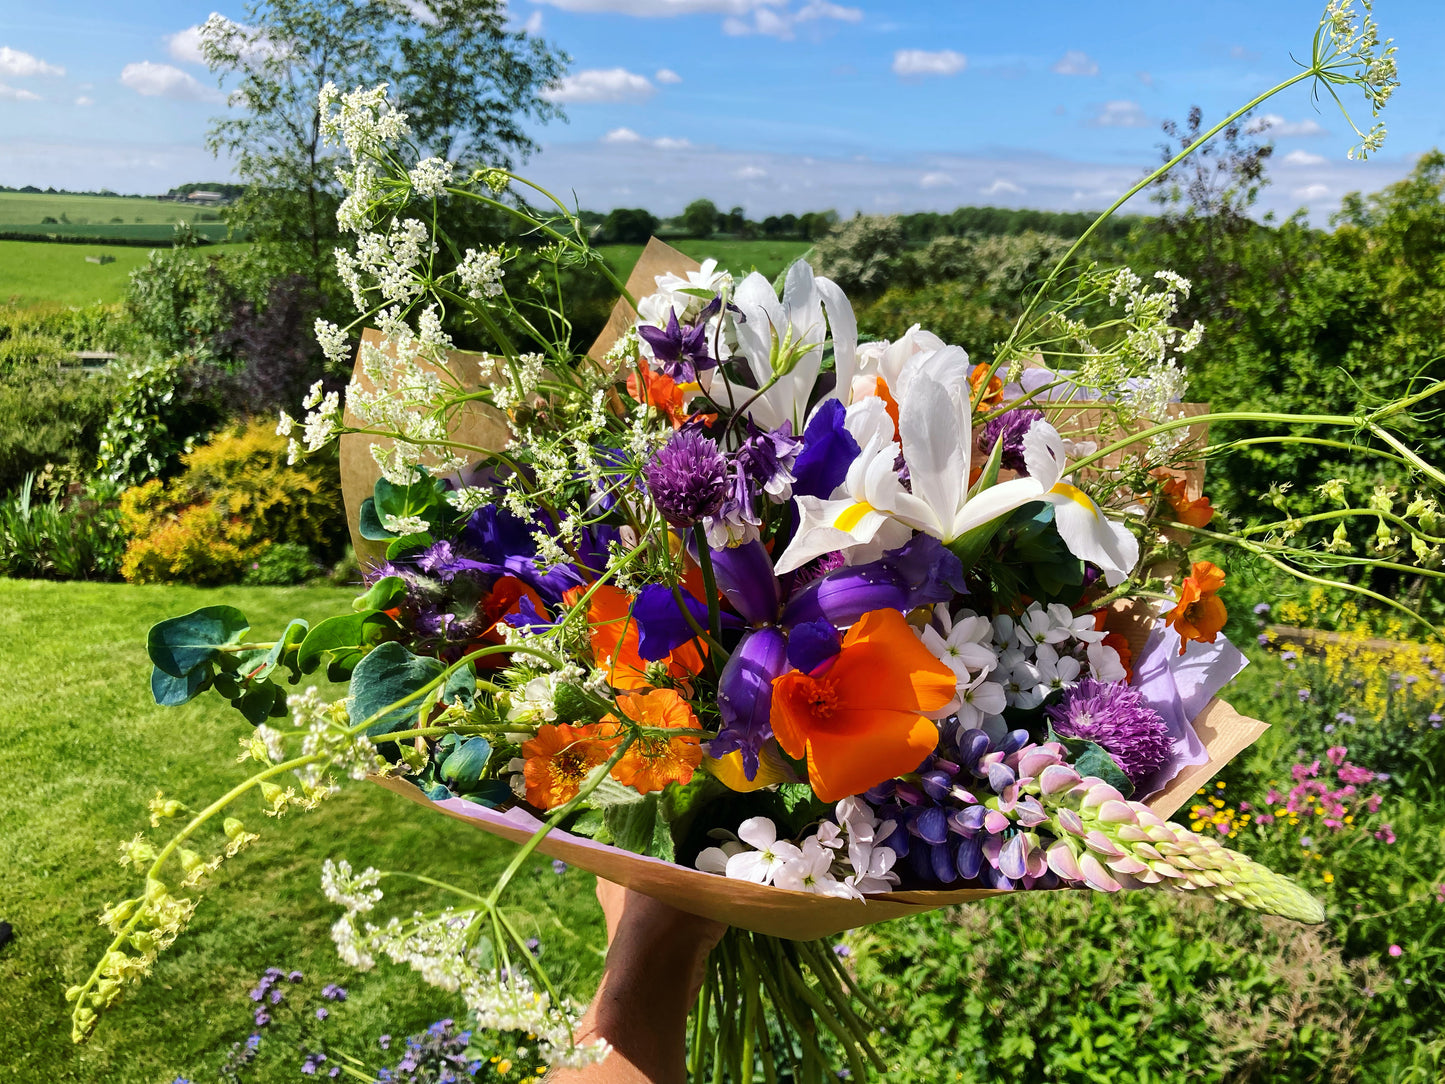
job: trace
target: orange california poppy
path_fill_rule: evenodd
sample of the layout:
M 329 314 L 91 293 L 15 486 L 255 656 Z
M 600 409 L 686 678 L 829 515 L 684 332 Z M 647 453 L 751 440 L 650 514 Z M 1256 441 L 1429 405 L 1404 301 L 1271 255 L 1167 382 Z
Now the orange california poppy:
M 845 635 L 841 649 L 826 670 L 814 676 L 793 670 L 775 679 L 770 722 L 782 750 L 795 759 L 806 757 L 809 784 L 820 799 L 830 803 L 916 769 L 937 744 L 938 726 L 921 713 L 942 709 L 956 693 L 956 676 L 926 650 L 899 611 L 878 609 L 864 615 Z
M 988 377 L 990 365 L 977 363 L 971 372 L 969 379 L 972 394 L 977 400 L 987 377 L 987 387 L 974 409 L 979 412 L 987 412 L 993 410 L 1003 402 L 1003 381 L 997 376 Z
M 1225 581 L 1225 573 L 1208 560 L 1193 563 L 1191 574 L 1181 584 L 1177 605 L 1164 616 L 1166 624 L 1175 628 L 1180 637 L 1180 655 L 1184 654 L 1189 641 L 1213 643 L 1226 622 L 1227 614 L 1226 607 L 1215 595 Z
M 617 743 L 611 728 L 594 725 L 575 726 L 564 724 L 545 724 L 538 728 L 536 736 L 522 744 L 523 766 L 527 801 L 540 809 L 552 809 L 574 798 L 588 774 L 610 756 Z
M 487 596 L 478 605 L 490 623 L 483 637 L 492 642 L 501 642 L 502 637 L 497 627 L 504 617 L 520 612 L 520 602 L 525 598 L 531 601 L 538 614 L 545 618 L 549 617 L 545 604 L 535 590 L 516 577 L 503 575 L 496 580 Z
M 637 369 L 628 376 L 626 384 L 629 393 L 636 402 L 648 404 L 667 417 L 675 429 L 681 427 L 688 414 L 684 408 L 684 391 L 671 377 L 663 373 L 653 372 L 644 360 L 639 359 Z
M 1194 499 L 1188 498 L 1186 481 L 1176 476 L 1168 476 L 1162 485 L 1162 494 L 1172 510 L 1176 521 L 1185 525 L 1200 528 L 1206 527 L 1213 517 L 1214 511 L 1208 497 L 1203 495 Z
M 604 584 L 596 590 L 589 603 L 587 616 L 594 664 L 607 672 L 609 681 L 614 688 L 632 690 L 650 687 L 652 683 L 647 676 L 648 665 L 661 666 L 673 680 L 684 680 L 702 670 L 706 648 L 696 639 L 688 641 L 654 664 L 649 664 L 638 654 L 640 634 L 636 623 L 631 617 L 632 596 L 613 586 Z M 571 609 L 587 588 L 577 586 L 564 594 L 564 604 Z
M 671 781 L 686 785 L 702 760 L 702 750 L 699 737 L 690 734 L 670 738 L 640 735 L 620 758 L 610 773 L 617 781 L 642 793 L 663 790 Z M 674 689 L 656 689 L 641 694 L 623 694 L 618 697 L 619 708 L 632 721 L 642 726 L 658 728 L 697 729 L 698 722 L 690 706 Z M 615 715 L 607 715 L 601 725 L 620 723 Z

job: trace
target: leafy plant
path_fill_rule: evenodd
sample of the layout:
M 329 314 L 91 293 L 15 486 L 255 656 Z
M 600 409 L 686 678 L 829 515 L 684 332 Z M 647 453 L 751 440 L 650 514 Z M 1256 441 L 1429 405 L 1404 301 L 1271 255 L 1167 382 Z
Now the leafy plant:
M 68 579 L 110 579 L 118 573 L 125 537 L 114 502 L 115 490 L 101 483 L 70 498 L 53 497 L 47 501 L 35 501 L 34 474 L 26 476 L 17 495 L 0 501 L 0 575 Z
M 291 542 L 283 542 L 271 545 L 261 552 L 243 574 L 241 582 L 248 586 L 287 586 L 302 583 L 314 577 L 321 568 L 306 546 Z

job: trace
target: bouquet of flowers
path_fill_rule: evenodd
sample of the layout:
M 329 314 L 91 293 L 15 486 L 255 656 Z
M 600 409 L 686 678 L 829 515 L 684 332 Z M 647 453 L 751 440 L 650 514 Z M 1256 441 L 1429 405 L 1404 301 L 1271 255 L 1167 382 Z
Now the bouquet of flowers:
M 574 1007 L 559 995 L 509 919 L 502 892 L 536 850 L 730 925 L 695 1017 L 694 1073 L 706 1056 L 748 1078 L 758 1057 L 816 1077 L 834 1040 L 860 1074 L 869 1051 L 849 972 L 817 937 L 998 892 L 1070 888 L 1191 892 L 1308 922 L 1323 920 L 1320 904 L 1288 880 L 1165 818 L 1263 728 L 1215 699 L 1245 662 L 1224 638 L 1223 571 L 1196 550 L 1240 550 L 1302 575 L 1364 557 L 1312 549 L 1289 532 L 1240 532 L 1218 523 L 1202 486 L 1211 419 L 1337 427 L 1440 480 L 1392 431 L 1426 395 L 1339 417 L 1212 413 L 1186 404 L 1182 359 L 1203 333 L 1173 322 L 1186 281 L 1086 266 L 1063 279 L 1072 252 L 1032 297 L 1012 335 L 984 363 L 916 325 L 894 341 L 862 341 L 845 292 L 800 260 L 778 282 L 693 262 L 654 241 L 626 285 L 613 278 L 565 203 L 500 169 L 457 178 L 450 163 L 408 155 L 406 122 L 381 89 L 322 95 L 323 129 L 352 154 L 340 219 L 358 243 L 337 257 L 366 331 L 345 393 L 313 388 L 304 422 L 280 419 L 299 456 L 342 438 L 343 477 L 368 578 L 353 611 L 258 642 L 237 609 L 216 605 L 156 625 L 148 642 L 156 701 L 176 705 L 213 690 L 255 725 L 242 747 L 260 770 L 159 847 L 138 835 L 124 857 L 146 872 L 145 891 L 103 915 L 116 939 L 87 981 L 72 988 L 77 1038 L 185 925 L 195 902 L 179 895 L 256 837 L 228 808 L 257 790 L 269 814 L 315 806 L 345 777 L 367 778 L 521 846 L 497 883 L 441 912 L 372 923 L 382 873 L 328 863 L 323 887 L 344 912 L 332 931 L 344 959 L 363 967 L 383 953 L 460 992 L 481 1026 L 528 1030 L 562 1063 L 606 1054 L 573 1042 Z M 1331 5 L 1302 78 L 1362 85 L 1377 107 L 1393 84 L 1392 49 L 1380 50 L 1372 22 Z M 541 241 L 527 248 L 459 249 L 435 225 L 438 200 L 476 200 L 522 221 Z M 585 357 L 572 351 L 564 276 L 605 274 L 622 294 L 607 330 Z M 334 701 L 281 686 L 322 669 L 349 691 Z M 350 330 L 319 322 L 318 339 L 338 365 L 350 361 Z M 203 854 L 196 833 L 222 817 L 222 843 Z M 480 354 L 454 350 L 455 327 L 491 344 Z M 1428 502 L 1394 526 L 1423 539 Z M 158 795 L 152 822 L 189 812 Z

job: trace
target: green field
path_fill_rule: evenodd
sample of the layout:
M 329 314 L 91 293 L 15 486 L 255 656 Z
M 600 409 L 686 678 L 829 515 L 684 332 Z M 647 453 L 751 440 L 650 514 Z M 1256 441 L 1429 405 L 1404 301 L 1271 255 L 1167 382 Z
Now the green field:
M 792 240 L 744 240 L 720 239 L 669 239 L 668 244 L 697 260 L 716 258 L 721 266 L 730 270 L 739 277 L 755 268 L 771 280 L 812 247 L 811 242 Z M 610 244 L 598 248 L 615 273 L 628 275 L 644 249 L 641 245 Z
M 223 240 L 226 235 L 226 227 L 220 220 L 218 208 L 136 197 L 0 192 L 0 233 L 25 233 L 39 236 L 92 237 L 160 243 L 169 242 L 175 223 L 186 222 L 199 235 L 209 240 Z
M 366 783 L 353 785 L 315 812 L 270 822 L 254 801 L 238 813 L 262 840 L 218 872 L 189 929 L 84 1048 L 71 1045 L 64 988 L 87 973 L 109 940 L 94 915 L 136 887 L 115 860 L 117 844 L 147 827 L 145 803 L 159 789 L 196 806 L 247 776 L 234 759 L 237 740 L 251 729 L 231 708 L 209 696 L 178 710 L 153 706 L 146 681 L 145 629 L 158 619 L 219 602 L 237 604 L 263 629 L 279 629 L 289 616 L 318 617 L 344 607 L 354 591 L 332 588 L 203 590 L 0 580 L 0 729 L 9 752 L 0 787 L 0 918 L 13 924 L 17 937 L 0 955 L 0 1083 L 168 1084 L 178 1075 L 210 1081 L 227 1049 L 253 1031 L 247 990 L 266 966 L 303 970 L 310 990 L 332 980 L 350 989 L 350 1000 L 333 1008 L 324 1033 L 335 1046 L 363 1055 L 383 1032 L 404 1035 L 461 1010 L 460 1000 L 425 986 L 410 972 L 384 961 L 371 973 L 354 972 L 338 960 L 326 931 L 338 913 L 318 891 L 319 867 L 326 857 L 437 876 L 476 888 L 498 872 L 510 848 Z M 513 900 L 535 907 L 536 921 L 525 918 L 563 979 L 587 996 L 600 965 L 600 920 L 591 879 L 574 870 L 557 877 L 543 860 L 518 880 Z M 295 1051 L 272 1051 L 275 1065 L 245 1079 L 261 1082 L 298 1079 Z
M 130 272 L 145 263 L 150 249 L 136 246 L 98 245 L 0 240 L 0 302 L 23 305 L 45 303 L 82 305 L 97 302 L 118 302 L 124 298 Z M 114 262 L 103 264 L 87 263 L 85 257 L 103 255 L 114 256 Z M 218 246 L 205 251 L 224 251 L 238 246 Z

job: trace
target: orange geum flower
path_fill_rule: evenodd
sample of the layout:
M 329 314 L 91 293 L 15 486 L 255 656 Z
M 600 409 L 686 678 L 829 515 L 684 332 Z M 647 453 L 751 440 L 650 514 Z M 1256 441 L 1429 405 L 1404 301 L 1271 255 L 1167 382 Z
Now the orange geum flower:
M 980 363 L 974 366 L 968 379 L 973 397 L 978 400 L 976 407 L 977 411 L 986 412 L 990 411 L 1001 405 L 1003 398 L 1003 381 L 998 377 L 989 375 L 990 365 Z M 984 390 L 980 399 L 980 389 Z
M 536 735 L 522 745 L 526 801 L 541 809 L 553 809 L 576 797 L 582 783 L 593 769 L 607 760 L 616 746 L 615 731 L 610 727 L 591 725 L 546 724 L 538 728 Z
M 611 773 L 617 781 L 642 793 L 662 790 L 670 783 L 687 784 L 703 758 L 699 736 L 681 735 L 673 737 L 640 734 L 618 760 Z M 654 728 L 697 729 L 698 721 L 690 706 L 674 689 L 656 689 L 645 693 L 621 695 L 617 704 L 626 717 L 640 726 Z M 616 715 L 608 715 L 601 721 L 603 726 L 620 723 Z
M 1190 575 L 1181 584 L 1177 605 L 1165 615 L 1165 623 L 1176 630 L 1180 637 L 1180 655 L 1184 653 L 1190 641 L 1213 643 L 1225 624 L 1227 617 L 1226 607 L 1215 595 L 1225 581 L 1225 573 L 1210 561 L 1194 562 Z
M 938 726 L 922 714 L 944 707 L 954 696 L 958 678 L 923 646 L 901 613 L 892 609 L 868 612 L 846 632 L 839 654 L 809 675 L 795 669 L 775 679 L 770 721 L 779 744 L 791 758 L 806 758 L 809 784 L 820 799 L 831 803 L 916 769 L 938 743 Z
M 1162 485 L 1162 494 L 1172 510 L 1176 521 L 1191 527 L 1202 528 L 1208 525 L 1214 515 L 1214 511 L 1208 497 L 1203 495 L 1194 499 L 1188 498 L 1185 480 L 1176 476 L 1168 476 Z
M 645 360 L 639 359 L 637 370 L 628 376 L 626 384 L 629 393 L 638 403 L 652 406 L 667 418 L 675 429 L 680 427 L 687 418 L 687 412 L 684 406 L 685 389 L 664 373 L 652 371 Z

